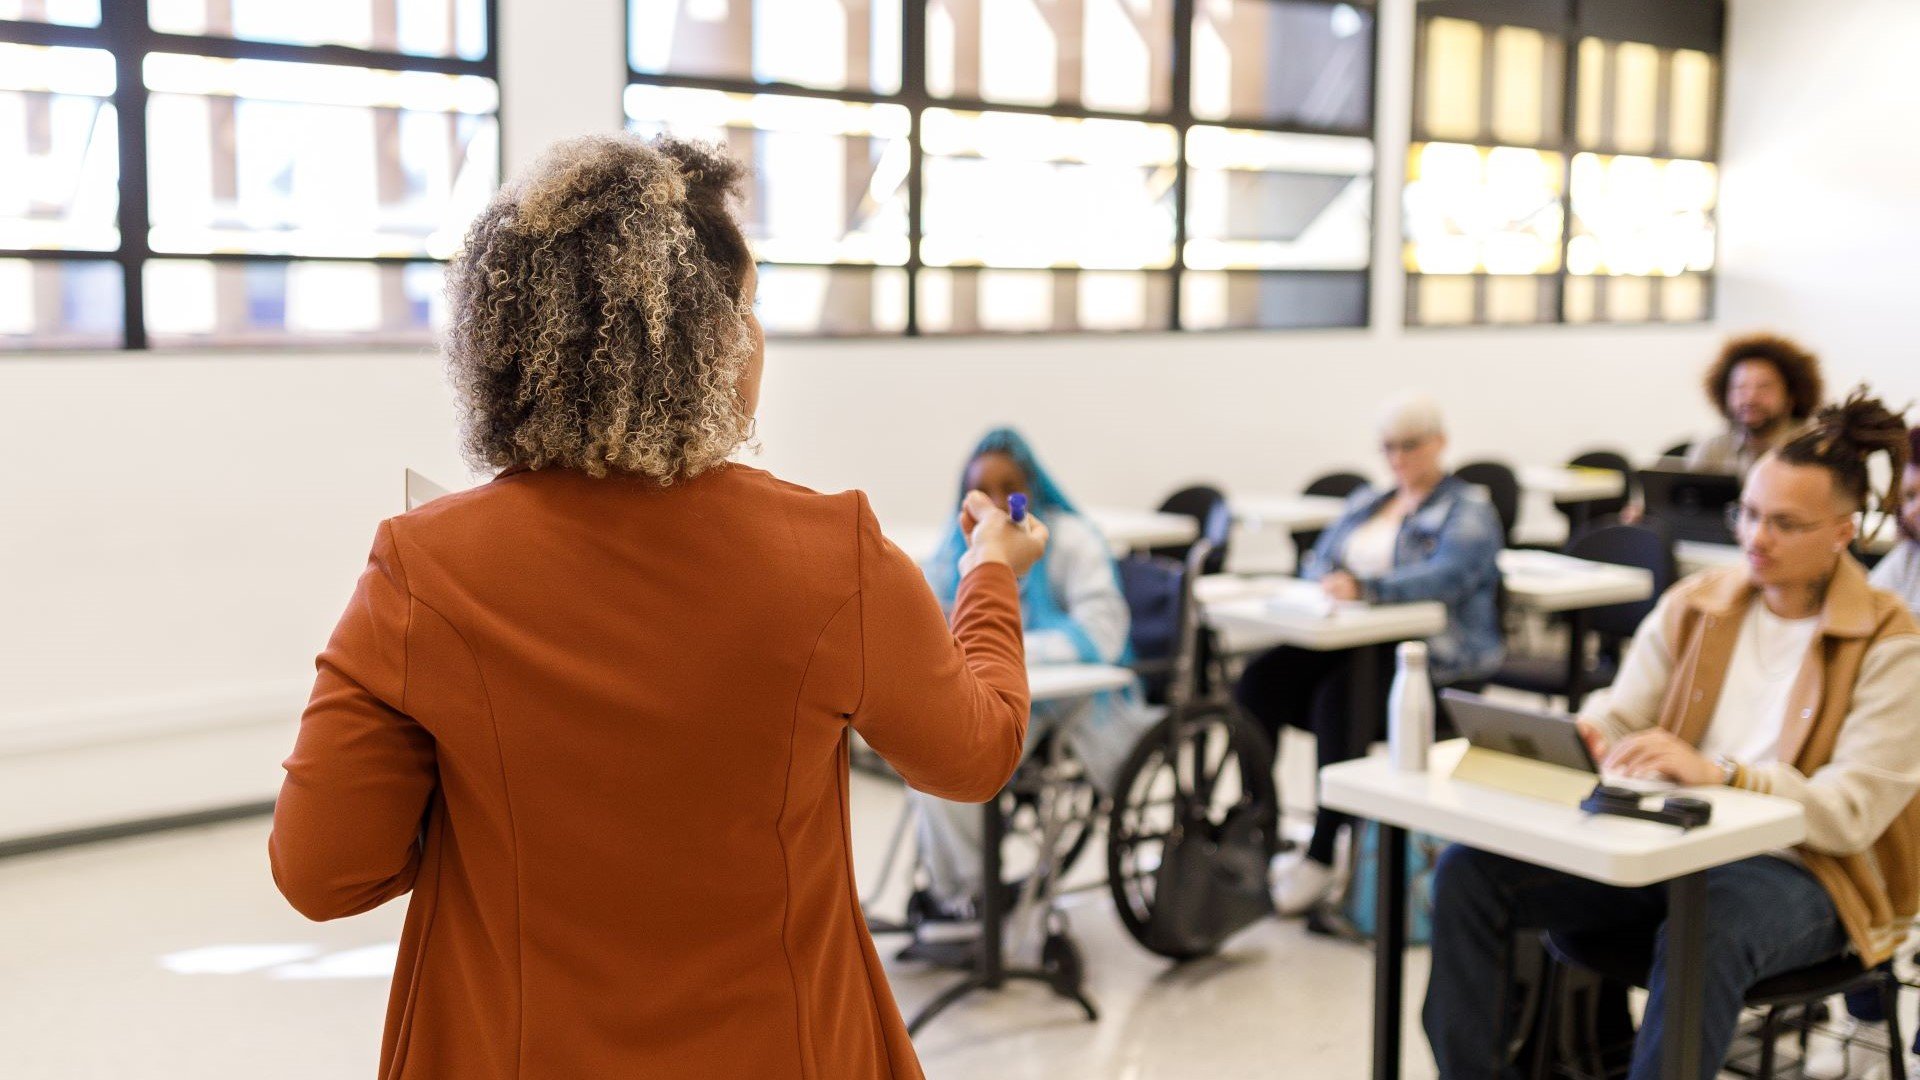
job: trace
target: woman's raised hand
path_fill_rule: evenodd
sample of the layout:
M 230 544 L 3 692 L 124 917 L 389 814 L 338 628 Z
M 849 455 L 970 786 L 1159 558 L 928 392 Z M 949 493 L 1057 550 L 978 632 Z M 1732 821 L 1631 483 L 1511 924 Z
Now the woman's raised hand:
M 968 551 L 961 558 L 960 568 L 963 575 L 975 566 L 985 562 L 997 562 L 1007 565 L 1018 575 L 1024 575 L 1044 554 L 1048 540 L 1047 526 L 1031 513 L 1023 522 L 1017 524 L 983 492 L 976 490 L 968 493 L 959 512 L 959 525 L 968 542 Z

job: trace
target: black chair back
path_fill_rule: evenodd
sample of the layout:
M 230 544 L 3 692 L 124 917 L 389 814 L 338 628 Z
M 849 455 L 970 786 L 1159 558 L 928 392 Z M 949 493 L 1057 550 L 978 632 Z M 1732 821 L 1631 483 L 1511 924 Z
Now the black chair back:
M 1224 570 L 1232 526 L 1232 512 L 1226 496 L 1219 488 L 1206 485 L 1195 485 L 1178 490 L 1164 500 L 1159 508 L 1160 512 L 1188 516 L 1195 520 L 1199 530 L 1199 537 L 1212 544 L 1204 573 L 1218 573 Z M 1149 554 L 1184 563 L 1192 544 L 1152 548 Z
M 1193 585 L 1213 556 L 1211 542 L 1204 538 L 1195 542 L 1184 563 L 1155 555 L 1132 556 L 1119 562 L 1120 585 L 1130 611 L 1130 642 L 1134 651 L 1133 670 L 1140 676 L 1149 703 L 1175 705 L 1209 692 L 1215 681 L 1215 658 L 1197 618 Z
M 1303 491 L 1303 495 L 1345 498 L 1368 484 L 1366 476 L 1353 472 L 1339 471 L 1320 476 L 1308 483 Z M 1297 559 L 1303 561 L 1306 555 L 1316 545 L 1323 530 L 1301 530 L 1291 534 Z
M 1501 523 L 1506 546 L 1512 546 L 1514 530 L 1518 518 L 1520 499 L 1520 485 L 1512 468 L 1500 462 L 1482 461 L 1460 466 L 1454 474 L 1465 482 L 1479 485 L 1487 490 Z
M 1622 474 L 1625 485 L 1621 496 L 1609 499 L 1569 503 L 1556 501 L 1555 509 L 1569 520 L 1569 536 L 1578 532 L 1581 526 L 1605 516 L 1617 515 L 1629 504 L 1634 493 L 1635 473 L 1627 457 L 1614 451 L 1599 450 L 1581 453 L 1568 462 L 1568 467 L 1611 470 Z
M 1649 570 L 1653 578 L 1653 592 L 1647 600 L 1592 609 L 1585 613 L 1586 626 L 1601 637 L 1604 646 L 1616 645 L 1630 638 L 1678 576 L 1674 542 L 1670 534 L 1656 523 L 1620 524 L 1615 520 L 1597 524 L 1577 537 L 1567 546 L 1566 553 L 1577 558 Z

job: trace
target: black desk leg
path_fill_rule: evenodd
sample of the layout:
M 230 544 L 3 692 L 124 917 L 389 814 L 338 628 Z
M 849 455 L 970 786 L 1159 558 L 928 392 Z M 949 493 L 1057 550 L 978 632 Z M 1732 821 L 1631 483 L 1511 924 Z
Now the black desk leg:
M 980 906 L 981 930 L 974 972 L 933 999 L 908 1024 L 908 1034 L 915 1035 L 946 1009 L 974 991 L 1001 989 L 1008 980 L 1025 980 L 1047 985 L 1059 996 L 1077 1002 L 1090 1022 L 1099 1018 L 1095 1007 L 1085 994 L 1077 967 L 1069 971 L 1007 967 L 1004 954 L 1005 920 L 1008 914 L 1006 893 L 1003 883 L 1003 845 L 1005 824 L 998 795 L 983 806 L 982 853 L 983 885 Z
M 1669 1080 L 1694 1080 L 1702 1075 L 1701 1018 L 1700 1004 L 1704 993 L 1705 933 L 1707 914 L 1707 879 L 1705 873 L 1697 873 L 1668 882 L 1669 901 L 1666 928 L 1667 967 L 1665 991 L 1665 1012 L 1661 1075 Z
M 1373 1080 L 1399 1080 L 1401 1065 L 1402 1020 L 1407 914 L 1406 870 L 1408 837 L 1404 829 L 1381 823 L 1377 851 L 1375 914 L 1375 978 Z
M 1584 683 L 1586 646 L 1583 612 L 1575 610 L 1565 613 L 1568 635 L 1567 669 L 1565 689 L 1568 713 L 1578 713 L 1585 690 Z
M 998 989 L 1004 984 L 1004 934 L 1003 847 L 1005 822 L 998 795 L 985 804 L 983 821 L 982 874 L 984 885 L 981 898 L 981 928 L 978 978 L 986 989 Z

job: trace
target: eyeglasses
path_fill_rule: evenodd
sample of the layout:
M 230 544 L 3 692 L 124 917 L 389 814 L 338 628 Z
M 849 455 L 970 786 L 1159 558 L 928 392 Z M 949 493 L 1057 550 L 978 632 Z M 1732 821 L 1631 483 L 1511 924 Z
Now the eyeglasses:
M 1734 503 L 1727 506 L 1725 517 L 1730 529 L 1737 533 L 1752 533 L 1764 526 L 1778 536 L 1796 538 L 1810 533 L 1824 526 L 1847 518 L 1852 515 L 1838 515 L 1810 522 L 1778 514 L 1759 514 L 1743 504 Z
M 1397 452 L 1403 454 L 1415 452 L 1427 442 L 1428 436 L 1418 436 L 1399 440 L 1386 440 L 1382 442 L 1381 447 L 1383 455 L 1390 456 Z

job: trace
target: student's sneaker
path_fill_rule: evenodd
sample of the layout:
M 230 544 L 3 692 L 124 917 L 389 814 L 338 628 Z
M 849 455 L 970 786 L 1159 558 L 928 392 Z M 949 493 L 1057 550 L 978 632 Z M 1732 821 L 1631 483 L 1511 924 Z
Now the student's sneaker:
M 1888 1064 L 1883 1060 L 1879 1060 L 1868 1071 L 1863 1074 L 1863 1080 L 1891 1080 L 1892 1073 Z M 1920 1054 L 1909 1052 L 1906 1056 L 1904 1065 L 1907 1076 L 1911 1078 L 1920 1078 Z
M 1304 915 L 1333 892 L 1336 882 L 1335 868 L 1306 857 L 1301 858 L 1284 862 L 1276 859 L 1272 889 L 1275 909 L 1280 916 L 1288 917 Z
M 1809 1080 L 1844 1080 L 1851 1076 L 1885 1076 L 1888 1072 L 1883 1049 L 1887 1039 L 1887 1024 L 1883 1021 L 1865 1021 L 1849 1017 L 1837 1033 L 1817 1032 L 1812 1036 L 1801 1074 Z M 1852 1072 L 1852 1066 L 1868 1070 L 1863 1073 Z
M 938 944 L 976 941 L 980 935 L 981 925 L 975 902 L 971 897 L 950 901 L 939 901 L 923 889 L 912 894 L 907 905 L 907 922 L 917 943 Z

